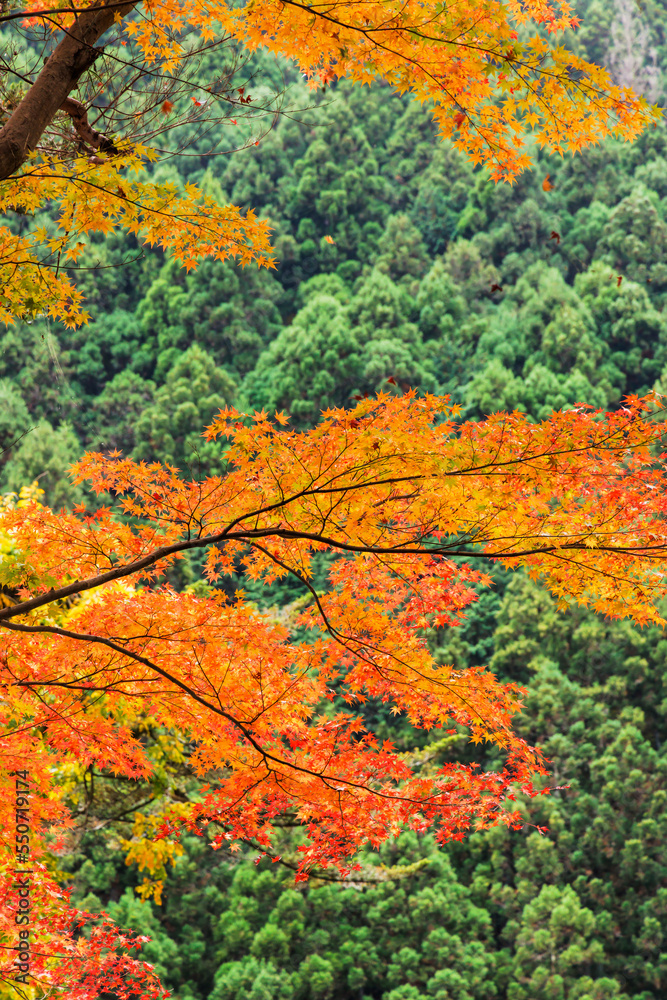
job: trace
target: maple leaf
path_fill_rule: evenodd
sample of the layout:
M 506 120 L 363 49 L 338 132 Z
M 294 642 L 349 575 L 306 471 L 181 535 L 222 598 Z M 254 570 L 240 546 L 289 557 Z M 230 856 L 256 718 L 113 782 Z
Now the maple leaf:
M 554 186 L 550 179 L 551 175 L 547 174 L 542 182 L 542 189 L 546 192 L 552 190 Z

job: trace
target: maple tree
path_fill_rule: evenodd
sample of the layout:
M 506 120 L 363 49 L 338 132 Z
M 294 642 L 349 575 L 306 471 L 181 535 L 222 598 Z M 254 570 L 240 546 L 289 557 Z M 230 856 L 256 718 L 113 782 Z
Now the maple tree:
M 449 7 L 438 0 L 364 3 L 352 0 L 323 4 L 259 0 L 240 5 L 211 0 L 204 5 L 187 0 L 157 0 L 91 3 L 76 9 L 63 0 L 40 0 L 0 13 L 6 32 L 18 24 L 46 31 L 46 60 L 37 72 L 29 60 L 19 70 L 5 59 L 5 73 L 14 74 L 18 85 L 6 96 L 5 121 L 0 130 L 0 208 L 28 215 L 47 205 L 57 218 L 56 226 L 40 225 L 31 231 L 11 225 L 0 228 L 0 321 L 45 312 L 74 327 L 87 319 L 78 289 L 68 275 L 93 232 L 121 229 L 170 251 L 188 269 L 206 255 L 272 266 L 268 227 L 252 213 L 219 204 L 189 183 L 181 193 L 173 184 L 153 184 L 143 169 L 158 157 L 156 117 L 180 114 L 179 122 L 193 128 L 225 120 L 234 125 L 252 97 L 227 79 L 204 82 L 189 79 L 186 70 L 194 55 L 228 39 L 250 51 L 263 47 L 294 60 L 315 86 L 346 77 L 361 84 L 383 79 L 399 91 L 431 103 L 440 131 L 476 163 L 490 163 L 495 178 L 511 178 L 529 165 L 529 136 L 559 152 L 576 151 L 611 134 L 631 140 L 655 115 L 644 99 L 612 83 L 607 71 L 580 58 L 561 43 L 579 22 L 568 3 L 545 0 L 464 2 Z
M 67 788 L 90 767 L 135 780 L 148 778 L 157 765 L 144 738 L 147 726 L 162 734 L 162 752 L 182 754 L 201 788 L 188 802 L 169 801 L 136 821 L 127 855 L 147 873 L 144 894 L 160 893 L 160 872 L 176 854 L 179 830 L 210 831 L 213 847 L 233 849 L 247 839 L 270 852 L 275 826 L 289 812 L 305 830 L 297 878 L 331 864 L 346 874 L 360 845 L 377 845 L 407 826 L 421 832 L 432 826 L 440 842 L 461 838 L 469 828 L 525 822 L 514 798 L 543 791 L 547 770 L 540 754 L 512 731 L 511 718 L 521 705 L 521 690 L 478 667 L 460 670 L 438 664 L 428 646 L 430 630 L 460 621 L 486 574 L 461 561 L 469 557 L 521 567 L 543 580 L 562 605 L 575 600 L 611 617 L 661 623 L 656 601 L 665 594 L 665 472 L 656 454 L 661 428 L 650 417 L 656 400 L 631 398 L 613 415 L 576 408 L 535 425 L 517 413 L 459 425 L 457 409 L 440 398 L 410 394 L 363 399 L 352 411 L 332 410 L 309 432 L 290 431 L 285 417 L 222 411 L 205 433 L 220 444 L 226 473 L 189 483 L 169 467 L 90 453 L 73 467 L 74 477 L 114 500 L 98 510 L 51 511 L 29 495 L 5 501 L 0 517 L 4 606 L 0 611 L 0 677 L 3 691 L 0 760 L 4 782 L 14 773 L 30 772 L 35 889 L 62 915 L 50 938 L 53 919 L 41 914 L 31 976 L 45 989 L 66 988 L 68 997 L 91 997 L 114 975 L 118 995 L 155 995 L 159 987 L 147 969 L 114 966 L 112 930 L 103 924 L 90 939 L 70 936 L 66 924 L 82 919 L 61 898 L 48 864 L 74 822 L 67 809 Z M 430 768 L 375 738 L 354 709 L 370 697 L 387 703 L 418 729 L 466 727 L 472 742 L 493 745 L 505 763 L 490 769 L 453 762 Z M 217 583 L 238 574 L 265 584 L 289 574 L 302 585 L 308 600 L 290 626 Z M 204 550 L 208 591 L 175 592 L 163 575 L 184 553 Z M 13 868 L 13 799 L 2 797 L 4 870 Z M 330 555 L 329 586 L 317 590 L 311 580 L 314 559 Z M 5 907 L 0 932 L 11 950 L 11 913 Z M 96 981 L 87 974 L 101 953 L 106 964 Z

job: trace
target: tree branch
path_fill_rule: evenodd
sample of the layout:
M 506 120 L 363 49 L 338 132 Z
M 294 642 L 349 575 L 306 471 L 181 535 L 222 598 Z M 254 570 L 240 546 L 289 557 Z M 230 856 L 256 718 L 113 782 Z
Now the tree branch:
M 484 551 L 474 548 L 475 538 L 463 544 L 455 540 L 451 543 L 427 548 L 418 536 L 406 543 L 385 546 L 369 544 L 354 544 L 317 532 L 292 530 L 276 527 L 230 531 L 229 527 L 218 533 L 181 541 L 156 548 L 143 557 L 88 578 L 70 583 L 14 605 L 0 608 L 0 627 L 4 622 L 60 600 L 92 590 L 113 581 L 136 575 L 175 554 L 205 548 L 229 541 L 241 541 L 251 544 L 258 539 L 310 540 L 330 546 L 334 551 L 378 555 L 410 555 L 473 558 L 483 555 L 488 560 L 517 560 L 535 555 L 548 556 L 564 561 L 570 561 L 564 552 L 591 552 L 585 541 L 556 536 L 553 541 L 531 545 L 532 537 L 526 536 L 526 547 L 512 550 L 500 548 Z M 663 557 L 667 549 L 667 543 L 657 542 L 652 545 L 596 545 L 595 551 L 643 557 L 648 560 Z M 478 538 L 488 544 L 505 541 L 510 545 L 515 543 L 514 537 Z M 593 572 L 612 575 L 593 568 Z
M 59 109 L 68 114 L 71 118 L 74 129 L 81 140 L 86 145 L 88 152 L 92 149 L 101 151 L 110 155 L 116 155 L 119 151 L 114 142 L 102 133 L 95 130 L 88 121 L 87 110 L 84 104 L 73 98 L 67 97 Z

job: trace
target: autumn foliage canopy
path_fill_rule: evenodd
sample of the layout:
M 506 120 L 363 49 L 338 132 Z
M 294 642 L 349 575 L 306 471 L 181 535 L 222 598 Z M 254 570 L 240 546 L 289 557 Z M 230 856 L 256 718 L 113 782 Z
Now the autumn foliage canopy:
M 15 23 L 46 31 L 46 61 L 16 71 L 18 89 L 11 97 L 0 132 L 0 211 L 31 215 L 46 205 L 57 220 L 56 226 L 0 226 L 0 321 L 45 313 L 73 327 L 87 320 L 80 293 L 69 276 L 91 233 L 125 231 L 146 244 L 164 247 L 189 269 L 205 255 L 272 266 L 268 226 L 251 212 L 217 203 L 193 185 L 154 184 L 145 169 L 160 156 L 160 116 L 169 129 L 174 108 L 167 81 L 183 79 L 197 45 L 205 49 L 224 40 L 247 51 L 263 47 L 294 60 L 315 88 L 345 78 L 361 83 L 385 81 L 401 93 L 410 93 L 431 106 L 441 134 L 478 164 L 489 164 L 494 177 L 510 179 L 529 165 L 530 138 L 558 152 L 575 152 L 612 134 L 630 140 L 655 117 L 645 100 L 613 84 L 606 70 L 582 60 L 565 44 L 579 23 L 568 3 L 555 0 L 468 0 L 448 5 L 436 0 L 337 0 L 325 3 L 303 3 L 292 0 L 257 0 L 233 5 L 224 0 L 105 0 L 74 7 L 66 0 L 36 0 L 32 5 L 2 8 L 0 26 L 10 33 Z M 213 80 L 193 83 L 185 122 L 193 128 L 232 123 L 248 98 Z
M 143 737 L 149 727 L 164 743 L 180 746 L 201 791 L 188 802 L 167 802 L 162 813 L 140 823 L 128 853 L 146 872 L 146 893 L 160 889 L 151 881 L 183 828 L 210 836 L 213 847 L 230 850 L 248 839 L 270 853 L 276 823 L 288 813 L 305 831 L 298 876 L 330 865 L 348 873 L 361 844 L 378 844 L 404 827 L 433 829 L 441 843 L 492 824 L 522 825 L 515 798 L 544 791 L 548 770 L 540 754 L 512 732 L 512 717 L 521 706 L 521 690 L 480 668 L 461 670 L 435 662 L 428 642 L 434 628 L 456 625 L 488 576 L 466 564 L 520 566 L 541 579 L 562 603 L 582 602 L 607 615 L 660 623 L 656 601 L 665 594 L 667 482 L 658 456 L 659 428 L 650 420 L 654 401 L 629 400 L 617 413 L 605 415 L 578 408 L 533 425 L 518 413 L 461 425 L 446 400 L 410 395 L 362 400 L 353 411 L 333 410 L 310 432 L 293 432 L 284 417 L 221 412 L 205 434 L 224 451 L 226 474 L 190 483 L 171 468 L 89 453 L 72 473 L 111 501 L 97 510 L 51 511 L 34 499 L 6 500 L 0 516 L 5 552 L 1 569 L 6 606 L 0 612 L 0 672 L 3 738 L 0 747 L 3 788 L 15 772 L 30 772 L 36 914 L 32 976 L 45 988 L 66 988 L 67 997 L 92 997 L 111 983 L 119 996 L 159 995 L 159 983 L 104 922 L 89 935 L 73 933 L 82 916 L 70 909 L 47 866 L 73 822 L 67 808 L 69 787 L 89 769 L 147 780 L 156 764 Z M 490 770 L 454 762 L 430 768 L 375 737 L 359 719 L 360 705 L 375 698 L 423 730 L 467 729 L 471 742 L 495 747 L 505 763 Z M 243 579 L 268 583 L 289 574 L 300 582 L 305 597 L 291 622 L 256 608 L 243 593 Z M 206 592 L 176 592 L 163 580 L 171 565 L 193 549 L 205 553 Z M 12 899 L 14 800 L 2 797 L 5 901 Z M 328 586 L 317 589 L 313 582 L 313 560 L 329 559 Z M 9 906 L 1 936 L 10 949 L 14 930 Z
M 183 829 L 207 835 L 216 849 L 233 851 L 244 841 L 272 854 L 276 827 L 286 815 L 304 829 L 297 878 L 330 866 L 348 874 L 362 844 L 378 845 L 403 827 L 434 830 L 441 843 L 490 824 L 522 825 L 516 799 L 544 791 L 549 765 L 511 729 L 522 692 L 482 669 L 460 670 L 436 662 L 429 641 L 433 630 L 460 622 L 493 561 L 539 576 L 562 603 L 582 602 L 607 615 L 661 622 L 655 603 L 665 592 L 665 479 L 649 403 L 633 399 L 612 416 L 577 408 L 536 425 L 516 414 L 463 425 L 445 400 L 408 394 L 361 401 L 353 411 L 329 411 L 313 431 L 294 433 L 282 415 L 221 413 L 205 434 L 220 443 L 226 474 L 189 483 L 171 468 L 96 454 L 84 456 L 72 473 L 104 498 L 93 510 L 50 511 L 36 497 L 6 498 L 0 509 L 0 716 L 0 779 L 5 790 L 24 774 L 31 794 L 0 797 L 1 990 L 15 991 L 16 913 L 22 897 L 15 870 L 29 860 L 31 887 L 31 965 L 25 996 L 61 994 L 73 999 L 159 997 L 161 985 L 134 949 L 138 943 L 102 917 L 94 922 L 70 906 L 53 867 L 73 825 L 73 789 L 94 772 L 149 782 L 162 754 L 179 754 L 200 789 L 187 803 L 165 799 L 163 812 L 137 817 L 127 856 L 146 874 L 143 894 L 159 896 L 161 873 Z M 272 267 L 269 225 L 249 211 L 217 203 L 195 186 L 155 183 L 149 171 L 160 155 L 157 139 L 174 108 L 166 81 L 185 79 L 192 54 L 224 39 L 250 51 L 262 46 L 294 60 L 315 88 L 346 78 L 361 83 L 382 81 L 431 105 L 441 134 L 498 178 L 511 179 L 528 166 L 531 139 L 560 152 L 578 150 L 611 134 L 631 140 L 654 116 L 645 102 L 561 44 L 578 25 L 569 4 L 539 0 L 331 2 L 187 0 L 94 0 L 76 8 L 65 0 L 35 0 L 35 4 L 3 5 L 0 24 L 44 31 L 45 50 L 0 109 L 0 208 L 9 218 L 0 228 L 0 321 L 45 314 L 74 327 L 88 318 L 70 273 L 92 234 L 120 231 L 167 250 L 188 269 L 207 256 Z M 501 758 L 498 768 L 451 762 L 434 767 L 379 740 L 359 716 L 368 699 L 384 703 L 418 729 L 460 731 Z M 187 126 L 234 119 L 247 98 L 214 82 L 194 81 L 188 95 Z M 257 609 L 242 590 L 290 575 L 300 584 L 304 598 L 290 616 Z M 202 554 L 208 587 L 177 592 L 166 581 L 176 562 L 192 551 Z M 18 852 L 14 835 L 28 813 L 32 834 L 30 856 Z M 314 566 L 328 565 L 328 585 L 316 587 Z M 45 208 L 50 221 L 33 226 L 29 218 Z

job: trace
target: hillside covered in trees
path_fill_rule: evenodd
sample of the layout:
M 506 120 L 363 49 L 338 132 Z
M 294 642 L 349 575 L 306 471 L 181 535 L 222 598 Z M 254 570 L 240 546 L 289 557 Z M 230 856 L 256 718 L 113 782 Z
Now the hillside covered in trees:
M 158 165 L 155 176 L 181 183 L 194 179 L 221 199 L 257 210 L 272 223 L 277 267 L 261 270 L 208 261 L 189 273 L 150 248 L 102 237 L 78 259 L 77 282 L 85 291 L 92 323 L 73 332 L 39 318 L 0 331 L 0 490 L 7 493 L 37 481 L 50 506 L 72 505 L 83 498 L 66 469 L 86 449 L 118 449 L 138 459 L 159 460 L 203 476 L 218 460 L 199 434 L 219 408 L 285 410 L 298 428 L 313 425 L 322 409 L 389 386 L 449 394 L 469 417 L 518 408 L 536 419 L 579 402 L 611 410 L 627 395 L 667 389 L 667 128 L 663 122 L 632 144 L 610 142 L 567 160 L 535 151 L 535 168 L 512 185 L 494 183 L 437 136 L 428 111 L 386 89 L 342 86 L 314 94 L 289 70 L 261 57 L 249 64 L 247 90 L 258 98 L 286 86 L 285 112 L 268 121 L 257 144 L 231 155 L 206 157 L 196 144 Z M 346 884 L 323 877 L 296 885 L 290 868 L 299 842 L 287 827 L 281 863 L 249 845 L 237 856 L 212 851 L 205 838 L 184 838 L 182 853 L 166 861 L 163 899 L 141 898 L 141 860 L 126 864 L 129 845 L 159 795 L 176 800 L 188 794 L 187 761 L 171 755 L 164 734 L 146 734 L 165 759 L 154 787 L 128 791 L 120 781 L 92 773 L 80 796 L 80 825 L 56 864 L 69 875 L 75 900 L 153 938 L 144 950 L 178 1000 L 658 1000 L 667 993 L 667 641 L 660 630 L 607 621 L 577 607 L 564 612 L 526 575 L 499 573 L 458 629 L 435 629 L 431 640 L 442 660 L 462 667 L 487 663 L 500 678 L 520 682 L 529 692 L 516 729 L 545 750 L 557 791 L 523 803 L 524 830 L 491 829 L 443 849 L 411 832 L 363 862 Z M 649 0 L 639 8 L 629 0 L 589 0 L 580 4 L 583 25 L 573 44 L 660 103 L 667 44 L 667 5 Z M 475 756 L 456 735 L 416 745 L 411 727 L 371 701 L 362 711 L 388 740 L 425 761 Z M 285 620 L 305 597 L 291 584 L 251 595 Z M 192 559 L 170 580 L 177 588 L 204 586 Z

